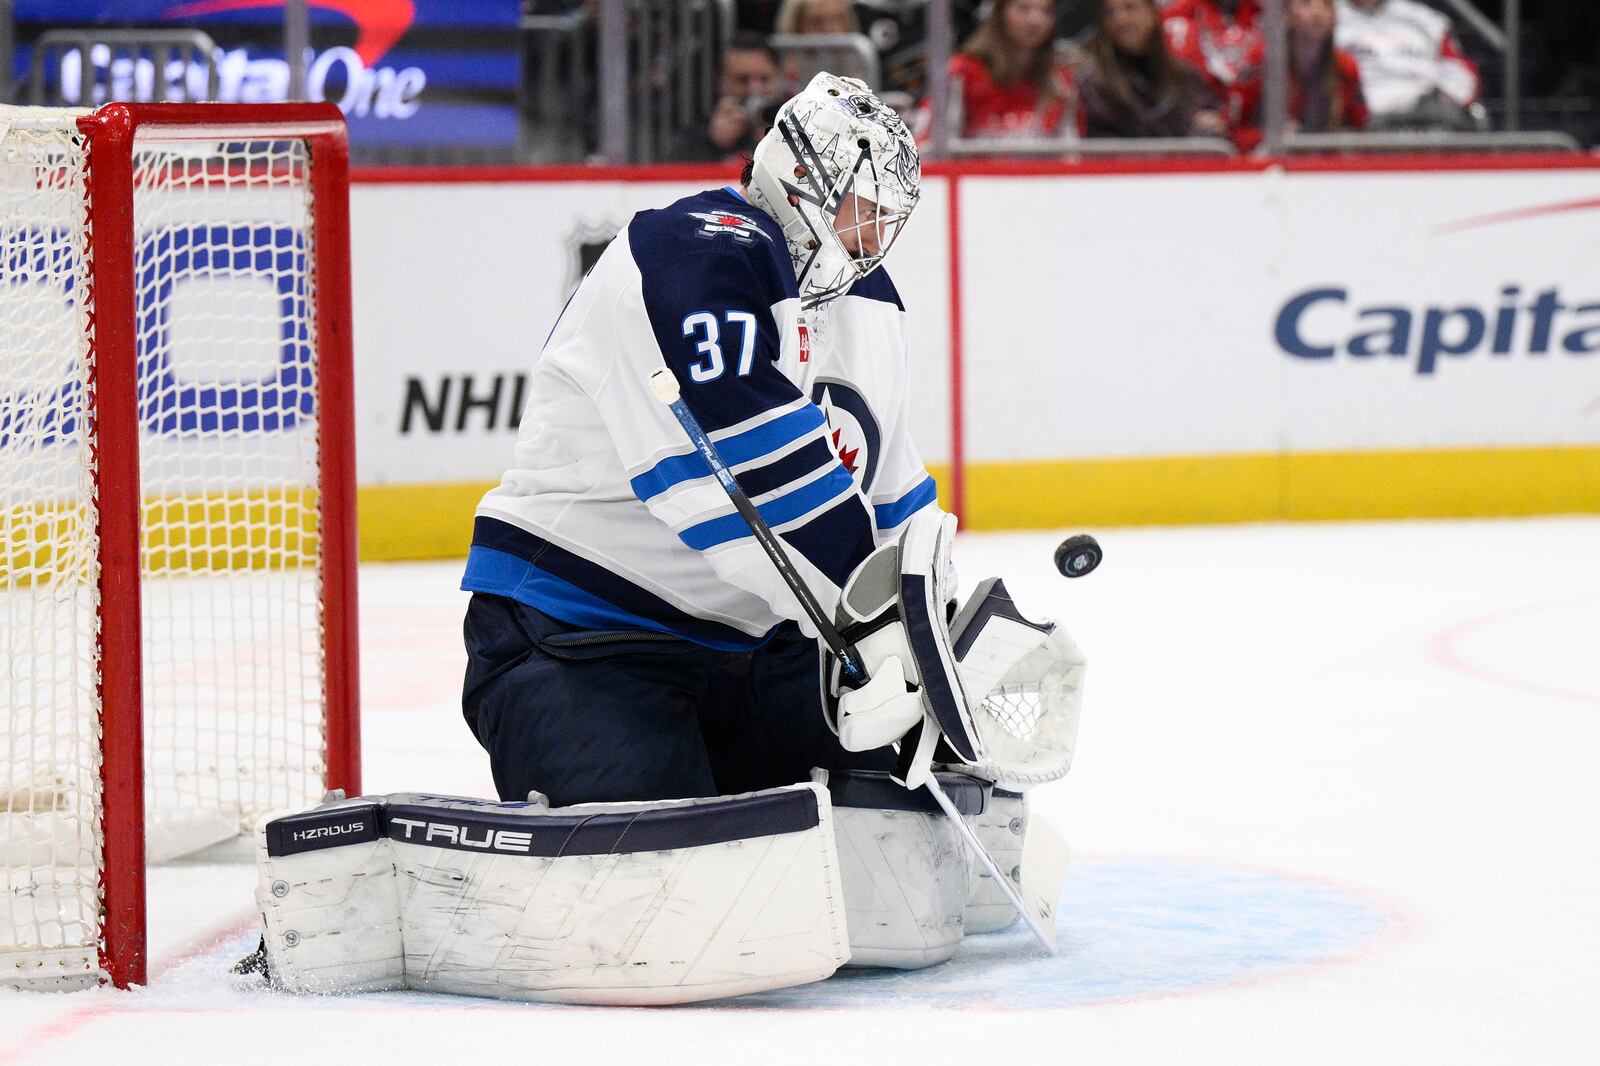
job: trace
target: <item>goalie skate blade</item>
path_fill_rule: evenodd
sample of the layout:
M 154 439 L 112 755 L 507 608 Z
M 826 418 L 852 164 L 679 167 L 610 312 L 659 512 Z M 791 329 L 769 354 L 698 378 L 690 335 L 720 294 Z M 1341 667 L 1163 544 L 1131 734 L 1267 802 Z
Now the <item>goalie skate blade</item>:
M 240 959 L 229 969 L 233 975 L 243 976 L 259 975 L 266 980 L 271 981 L 271 973 L 267 958 L 265 940 L 262 939 L 255 950 L 250 954 Z

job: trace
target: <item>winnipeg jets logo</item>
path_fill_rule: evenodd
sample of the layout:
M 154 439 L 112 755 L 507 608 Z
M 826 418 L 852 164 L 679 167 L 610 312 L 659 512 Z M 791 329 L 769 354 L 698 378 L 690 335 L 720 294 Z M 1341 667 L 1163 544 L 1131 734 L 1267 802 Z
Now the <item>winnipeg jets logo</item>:
M 881 438 L 879 425 L 863 397 L 849 384 L 833 379 L 818 379 L 812 390 L 812 401 L 822 409 L 827 420 L 827 432 L 830 445 L 834 453 L 863 489 L 871 489 L 877 468 Z
M 719 213 L 689 212 L 691 216 L 702 221 L 699 236 L 709 239 L 722 234 L 730 234 L 736 242 L 747 245 L 754 244 L 756 235 L 770 241 L 770 236 L 752 219 L 744 215 L 730 212 Z

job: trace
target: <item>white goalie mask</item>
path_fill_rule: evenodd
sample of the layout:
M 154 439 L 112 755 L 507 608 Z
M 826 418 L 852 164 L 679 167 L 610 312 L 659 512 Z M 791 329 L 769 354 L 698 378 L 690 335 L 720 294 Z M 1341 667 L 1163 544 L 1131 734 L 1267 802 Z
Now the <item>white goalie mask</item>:
M 778 110 L 774 125 L 754 150 L 751 200 L 778 221 L 783 228 L 796 272 L 803 307 L 815 307 L 840 295 L 882 263 L 920 197 L 920 161 L 915 142 L 904 122 L 860 81 L 822 73 Z

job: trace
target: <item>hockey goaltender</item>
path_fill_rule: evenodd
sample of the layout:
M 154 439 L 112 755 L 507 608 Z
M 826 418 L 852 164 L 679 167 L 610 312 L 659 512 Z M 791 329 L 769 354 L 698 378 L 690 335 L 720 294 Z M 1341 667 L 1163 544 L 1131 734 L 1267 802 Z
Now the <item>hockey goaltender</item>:
M 731 996 L 822 980 L 844 965 L 920 968 L 952 957 L 964 936 L 1009 926 L 1019 909 L 1048 943 L 1066 852 L 1047 827 L 1026 817 L 1026 789 L 1066 774 L 1076 734 L 1085 660 L 1060 626 L 1026 619 L 994 578 L 959 604 L 949 555 L 954 527 L 909 436 L 907 313 L 882 263 L 920 199 L 919 152 L 904 123 L 860 82 L 822 73 L 781 109 L 738 184 L 637 214 L 578 286 L 537 357 L 512 466 L 479 506 L 463 587 L 469 591 L 464 717 L 488 753 L 500 801 L 406 794 L 348 799 L 262 821 L 258 843 L 263 943 L 253 965 L 286 991 L 337 992 L 409 988 L 502 998 L 608 1004 L 668 1004 Z M 671 393 L 708 439 L 700 449 L 648 381 L 665 366 Z M 972 857 L 982 851 L 1012 884 L 1003 885 Z M 713 458 L 733 470 L 726 485 L 714 476 Z

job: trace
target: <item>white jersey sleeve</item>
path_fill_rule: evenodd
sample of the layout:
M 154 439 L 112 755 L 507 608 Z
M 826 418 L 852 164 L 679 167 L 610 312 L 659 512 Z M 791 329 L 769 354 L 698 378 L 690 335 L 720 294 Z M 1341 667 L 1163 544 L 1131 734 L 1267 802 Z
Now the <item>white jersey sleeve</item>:
M 924 508 L 937 506 L 936 484 L 926 467 L 910 433 L 911 411 L 910 383 L 915 380 L 912 370 L 909 344 L 900 353 L 903 384 L 897 408 L 888 414 L 883 440 L 883 453 L 869 493 L 877 539 L 880 544 L 897 537 L 909 519 Z

